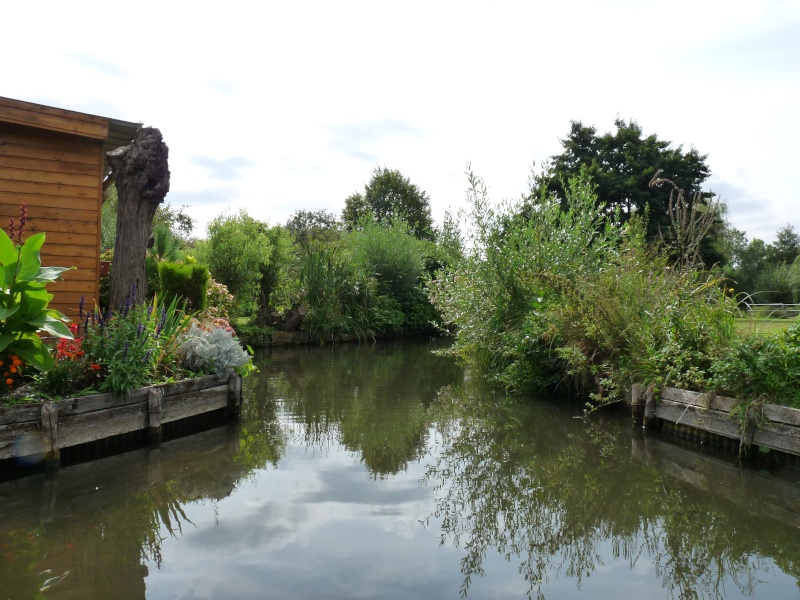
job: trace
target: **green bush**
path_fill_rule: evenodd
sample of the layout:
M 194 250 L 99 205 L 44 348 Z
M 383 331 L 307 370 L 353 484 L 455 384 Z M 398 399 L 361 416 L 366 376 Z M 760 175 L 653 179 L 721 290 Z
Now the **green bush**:
M 347 236 L 346 243 L 354 262 L 368 274 L 376 278 L 381 293 L 385 293 L 400 301 L 413 294 L 424 271 L 425 263 L 426 243 L 414 237 L 407 224 L 399 219 L 388 225 L 384 225 L 368 222 Z
M 199 264 L 184 264 L 165 262 L 159 262 L 158 271 L 161 295 L 167 301 L 171 301 L 173 297 L 186 298 L 188 310 L 197 312 L 205 310 L 207 303 L 207 293 L 209 277 L 208 266 Z
M 712 367 L 713 375 L 711 386 L 718 391 L 746 402 L 751 401 L 766 401 L 800 408 L 800 322 L 772 336 L 753 335 L 733 343 L 727 351 L 722 354 Z
M 597 400 L 617 399 L 634 382 L 705 384 L 714 355 L 735 335 L 733 321 L 736 308 L 713 277 L 668 263 L 668 251 L 655 249 L 646 244 L 644 222 L 636 217 L 623 224 L 617 214 L 609 213 L 595 195 L 593 186 L 584 178 L 573 178 L 566 187 L 566 199 L 544 196 L 521 203 L 505 203 L 496 208 L 487 201 L 485 186 L 480 179 L 470 174 L 471 225 L 472 237 L 467 255 L 429 284 L 430 294 L 445 323 L 458 329 L 453 353 L 484 366 L 495 380 L 515 390 L 531 390 L 567 384 L 579 392 L 594 393 Z

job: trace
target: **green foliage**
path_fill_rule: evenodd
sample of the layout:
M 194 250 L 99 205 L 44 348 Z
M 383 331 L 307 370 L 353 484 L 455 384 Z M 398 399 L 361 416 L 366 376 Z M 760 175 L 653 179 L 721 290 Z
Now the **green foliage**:
M 14 231 L 12 219 L 12 236 L 16 233 L 16 244 L 4 230 L 0 231 L 0 351 L 16 355 L 38 370 L 45 371 L 53 368 L 53 359 L 37 333 L 43 331 L 58 338 L 72 338 L 71 332 L 65 324 L 67 317 L 47 305 L 54 296 L 46 291 L 46 285 L 56 280 L 67 268 L 41 266 L 40 251 L 45 241 L 45 233 L 40 233 L 30 236 L 24 243 L 20 243 L 25 223 L 25 211 L 23 206 L 18 230 Z
M 712 387 L 725 394 L 745 401 L 754 400 L 771 402 L 800 408 L 800 321 L 789 328 L 772 336 L 751 335 L 733 343 L 728 350 L 721 355 L 713 367 Z
M 647 238 L 650 242 L 658 238 L 661 231 L 665 235 L 671 225 L 668 213 L 669 190 L 649 187 L 649 183 L 658 170 L 662 169 L 665 177 L 671 180 L 690 197 L 699 192 L 701 184 L 709 177 L 710 171 L 706 163 L 707 155 L 702 155 L 694 148 L 684 152 L 681 146 L 673 147 L 671 143 L 657 138 L 654 134 L 644 137 L 642 129 L 635 121 L 626 122 L 619 118 L 615 120 L 616 132 L 598 135 L 595 127 L 585 126 L 580 121 L 573 121 L 568 136 L 562 140 L 563 152 L 552 157 L 548 170 L 535 180 L 534 201 L 543 190 L 556 193 L 565 200 L 569 179 L 578 175 L 583 169 L 596 185 L 597 198 L 611 210 L 619 208 L 619 220 L 624 223 L 635 214 L 642 216 L 648 213 Z
M 118 196 L 116 186 L 112 185 L 108 191 L 108 195 L 103 202 L 101 214 L 101 251 L 108 251 L 114 248 L 116 241 L 116 228 L 118 208 Z
M 219 376 L 236 372 L 252 370 L 251 355 L 242 348 L 239 342 L 230 331 L 220 327 L 208 331 L 200 328 L 196 324 L 192 324 L 191 328 L 180 337 L 178 352 L 183 361 L 185 368 L 198 373 L 209 374 L 213 373 Z
M 134 389 L 152 383 L 160 378 L 172 377 L 179 373 L 179 363 L 177 359 L 177 338 L 189 325 L 189 318 L 175 296 L 169 305 L 161 304 L 156 297 L 151 304 L 132 304 L 128 302 L 117 312 L 113 313 L 109 311 L 103 316 L 95 314 L 91 318 L 87 315 L 83 325 L 85 335 L 83 345 L 87 361 L 95 365 L 99 379 L 98 389 L 123 396 Z
M 272 340 L 272 335 L 274 328 L 267 326 L 260 325 L 255 319 L 243 319 L 242 322 L 238 322 L 234 323 L 234 327 L 239 338 L 245 346 L 256 348 L 261 348 L 269 346 Z
M 183 264 L 167 262 L 159 262 L 158 271 L 161 295 L 165 300 L 170 301 L 175 297 L 187 299 L 187 310 L 199 312 L 205 310 L 207 303 L 207 292 L 209 276 L 208 266 L 199 264 Z
M 259 283 L 262 276 L 261 265 L 269 265 L 272 248 L 263 224 L 249 216 L 245 211 L 241 210 L 237 214 L 217 216 L 208 226 L 209 238 L 201 257 L 208 266 L 214 279 L 225 285 L 239 304 L 255 301 L 259 293 Z
M 309 310 L 302 326 L 313 334 L 325 334 L 348 333 L 363 337 L 371 334 L 375 325 L 372 305 L 376 292 L 376 282 L 355 266 L 350 256 L 336 246 L 312 242 L 300 252 L 300 273 L 299 277 L 302 301 Z
M 295 262 L 295 249 L 293 237 L 287 228 L 275 225 L 264 232 L 270 244 L 270 249 L 268 261 L 260 264 L 259 269 L 261 276 L 259 283 L 260 305 L 264 310 L 273 307 L 280 309 L 288 308 L 291 303 L 293 276 L 293 269 Z
M 410 295 L 417 285 L 424 271 L 426 244 L 413 236 L 411 231 L 404 221 L 398 219 L 390 224 L 365 223 L 362 228 L 349 234 L 345 242 L 354 262 L 368 274 L 376 277 L 379 293 L 387 294 L 400 301 Z
M 342 219 L 349 229 L 358 228 L 366 218 L 381 223 L 390 223 L 395 220 L 404 220 L 416 238 L 432 240 L 433 222 L 431 217 L 429 197 L 398 170 L 375 167 L 370 182 L 365 186 L 364 194 L 356 193 L 346 199 Z
M 337 242 L 342 237 L 342 225 L 335 214 L 322 210 L 317 211 L 297 210 L 291 215 L 286 224 L 287 228 L 299 245 L 306 246 L 312 240 L 326 243 Z
M 163 223 L 158 223 L 153 228 L 153 245 L 148 250 L 148 255 L 154 258 L 157 262 L 168 261 L 175 261 L 179 258 L 182 241 L 170 230 L 169 226 Z
M 622 220 L 619 209 L 612 211 L 597 199 L 594 187 L 582 176 L 568 180 L 564 199 L 542 193 L 535 202 L 527 201 L 527 214 L 522 215 L 519 204 L 505 203 L 496 209 L 488 202 L 483 182 L 470 172 L 471 238 L 466 257 L 429 284 L 432 299 L 446 323 L 458 328 L 453 352 L 484 366 L 495 380 L 515 390 L 539 389 L 569 383 L 575 390 L 595 393 L 597 401 L 617 397 L 635 381 L 674 382 L 678 377 L 662 353 L 668 347 L 672 358 L 690 356 L 699 372 L 688 379 L 704 381 L 713 354 L 733 336 L 734 303 L 721 291 L 717 281 L 693 270 L 672 267 L 664 254 L 651 249 L 646 242 L 646 225 L 638 218 Z

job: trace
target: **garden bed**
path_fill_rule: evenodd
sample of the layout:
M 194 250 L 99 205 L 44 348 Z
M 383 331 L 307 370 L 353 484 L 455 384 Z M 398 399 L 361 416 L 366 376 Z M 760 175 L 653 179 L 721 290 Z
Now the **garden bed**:
M 800 457 L 800 409 L 771 404 L 763 404 L 760 409 L 754 406 L 747 418 L 738 418 L 734 411 L 740 404 L 738 400 L 711 394 L 694 392 L 675 388 L 665 388 L 655 407 L 655 418 L 661 421 L 740 441 L 743 446 L 755 445 Z
M 226 409 L 231 417 L 239 414 L 241 403 L 241 376 L 234 374 L 221 376 L 211 375 L 137 389 L 123 397 L 112 394 L 101 394 L 68 398 L 60 400 L 24 404 L 0 408 L 0 461 L 11 459 L 25 459 L 32 462 L 41 460 L 53 464 L 60 463 L 60 450 L 135 432 L 144 432 L 151 440 L 160 438 L 162 425 L 183 420 L 212 411 Z

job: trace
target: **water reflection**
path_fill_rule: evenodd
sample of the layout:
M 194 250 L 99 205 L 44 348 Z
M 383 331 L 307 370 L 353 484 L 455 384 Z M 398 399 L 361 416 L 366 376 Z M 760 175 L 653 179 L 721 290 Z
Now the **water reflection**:
M 542 597 L 640 598 L 797 597 L 800 568 L 800 471 L 786 479 L 741 469 L 729 460 L 698 453 L 631 430 L 629 420 L 608 413 L 589 423 L 572 417 L 582 411 L 542 401 L 515 402 L 482 388 L 449 361 L 429 355 L 429 342 L 285 350 L 259 356 L 260 374 L 246 382 L 242 421 L 132 452 L 0 484 L 0 598 L 202 598 L 206 597 L 445 598 L 499 598 Z
M 800 578 L 800 537 L 797 529 L 760 516 L 663 474 L 659 469 L 631 458 L 631 436 L 620 420 L 590 423 L 566 417 L 562 410 L 542 402 L 520 404 L 473 387 L 458 386 L 444 390 L 431 410 L 446 449 L 430 466 L 424 480 L 438 491 L 431 521 L 441 522 L 441 543 L 463 548 L 461 594 L 466 597 L 475 578 L 483 575 L 487 555 L 495 552 L 519 566 L 519 573 L 528 584 L 527 597 L 544 598 L 548 584 L 561 577 L 573 578 L 578 588 L 607 563 L 621 559 L 633 570 L 651 563 L 664 588 L 675 598 L 723 598 L 732 593 L 751 597 L 760 579 L 777 570 Z M 800 487 L 794 485 L 794 499 Z
M 148 574 L 147 563 L 161 568 L 163 541 L 172 536 L 181 536 L 185 529 L 195 527 L 185 510 L 187 505 L 198 501 L 215 502 L 227 497 L 257 469 L 279 461 L 286 439 L 275 430 L 275 415 L 260 414 L 264 421 L 248 430 L 231 425 L 165 442 L 156 448 L 145 448 L 106 458 L 0 483 L 0 598 L 145 598 L 145 578 Z M 270 408 L 251 405 L 246 410 L 264 411 Z
M 426 452 L 425 443 L 429 425 L 427 409 L 441 387 L 461 379 L 461 369 L 450 360 L 433 356 L 430 352 L 435 343 L 401 342 L 388 342 L 383 344 L 314 349 L 302 348 L 263 356 L 259 364 L 264 374 L 251 382 L 255 387 L 252 393 L 263 401 L 273 399 L 282 403 L 285 410 L 298 426 L 295 431 L 308 447 L 325 448 L 340 444 L 360 456 L 369 473 L 380 478 L 405 470 L 408 464 L 419 460 Z

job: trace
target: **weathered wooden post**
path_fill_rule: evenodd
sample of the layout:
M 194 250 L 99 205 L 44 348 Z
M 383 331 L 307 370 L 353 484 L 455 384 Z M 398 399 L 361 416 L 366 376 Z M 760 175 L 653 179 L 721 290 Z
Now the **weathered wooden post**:
M 645 391 L 644 396 L 645 404 L 643 425 L 645 429 L 655 429 L 657 425 L 655 391 L 655 385 L 651 383 Z
M 242 387 L 242 379 L 239 375 L 234 373 L 229 375 L 228 386 L 228 416 L 238 418 L 240 415 L 241 409 Z
M 163 388 L 151 387 L 148 391 L 148 439 L 152 442 L 160 442 L 162 430 L 161 414 L 164 392 Z
M 644 417 L 645 401 L 643 392 L 644 390 L 644 385 L 636 383 L 638 384 L 633 384 L 631 392 L 631 402 L 632 416 L 634 424 L 642 424 Z
M 52 402 L 44 402 L 41 408 L 41 419 L 42 443 L 44 451 L 44 462 L 49 466 L 60 464 L 60 451 L 58 441 L 58 411 L 56 405 Z

